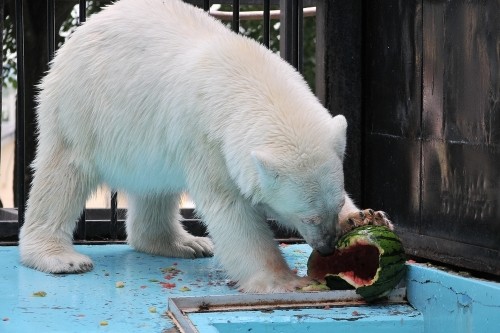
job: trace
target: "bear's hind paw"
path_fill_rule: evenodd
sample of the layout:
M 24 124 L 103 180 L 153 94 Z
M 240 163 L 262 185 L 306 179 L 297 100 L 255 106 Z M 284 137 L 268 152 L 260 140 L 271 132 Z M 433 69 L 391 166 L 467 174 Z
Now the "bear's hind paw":
M 136 238 L 133 241 L 129 240 L 129 244 L 138 251 L 161 256 L 170 257 L 191 259 L 198 258 L 209 257 L 213 256 L 213 251 L 214 245 L 210 238 L 206 237 L 198 237 L 190 235 L 183 235 L 173 240 L 165 240 L 159 239 L 152 241 L 151 240 L 139 242 Z

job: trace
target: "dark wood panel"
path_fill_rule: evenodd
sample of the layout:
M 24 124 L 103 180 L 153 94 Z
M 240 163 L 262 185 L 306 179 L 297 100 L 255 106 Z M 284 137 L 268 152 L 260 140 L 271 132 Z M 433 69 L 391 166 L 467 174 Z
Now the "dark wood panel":
M 364 117 L 365 121 L 364 186 L 364 204 L 376 209 L 383 208 L 391 214 L 404 238 L 408 253 L 458 266 L 500 275 L 500 48 L 500 0 L 482 1 L 453 0 L 449 1 L 413 1 L 379 0 L 365 2 L 365 74 L 363 84 L 365 91 Z
M 489 145 L 500 144 L 500 51 L 500 0 L 489 1 L 425 1 L 423 16 L 423 41 L 424 45 L 423 68 L 423 98 L 424 102 L 423 117 L 423 130 L 425 138 Z
M 410 232 L 403 229 L 397 231 L 405 247 L 405 250 L 408 255 L 424 258 L 455 266 L 459 268 L 464 268 L 472 270 L 496 275 L 500 277 L 500 266 L 498 261 L 500 257 L 500 251 L 484 247 L 467 244 L 458 241 L 448 240 L 438 237 L 433 237 Z
M 428 235 L 454 241 L 500 250 L 500 66 L 500 0 L 487 1 L 424 1 L 423 18 L 423 117 L 422 204 L 422 233 Z M 500 267 L 500 257 L 497 262 Z
M 368 204 L 363 206 L 385 211 L 390 217 L 398 229 L 402 228 L 406 230 L 418 233 L 420 229 L 420 142 L 416 140 L 394 136 L 377 134 L 368 134 L 365 149 L 365 185 L 363 194 Z
M 421 100 L 421 49 L 422 18 L 421 1 L 395 0 L 389 1 L 364 1 L 365 18 L 364 51 L 365 66 L 364 73 L 365 78 L 363 87 L 364 91 L 366 129 L 367 133 L 380 133 L 404 137 L 417 138 L 420 134 Z
M 428 141 L 423 144 L 422 201 L 422 210 L 421 233 L 427 235 L 455 241 L 490 248 L 500 252 L 500 147 L 494 148 L 481 145 L 469 145 L 465 144 L 435 141 Z
M 418 233 L 420 218 L 420 163 L 421 157 L 420 144 L 421 96 L 422 10 L 421 1 L 393 0 L 385 1 L 365 1 L 364 42 L 364 78 L 363 82 L 364 96 L 363 114 L 364 118 L 363 187 L 363 206 L 386 211 L 398 226 Z
M 363 23 L 362 0 L 317 0 L 317 12 L 316 79 L 317 95 L 332 115 L 344 114 L 348 122 L 346 155 L 344 160 L 345 180 L 345 188 L 357 202 L 361 201 L 362 176 L 361 170 L 362 156 L 362 135 L 363 131 L 362 108 L 362 29 Z

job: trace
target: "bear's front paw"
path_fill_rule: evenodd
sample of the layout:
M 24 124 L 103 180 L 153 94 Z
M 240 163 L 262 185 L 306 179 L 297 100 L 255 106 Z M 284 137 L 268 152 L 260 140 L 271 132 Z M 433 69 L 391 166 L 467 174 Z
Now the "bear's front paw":
M 395 228 L 384 211 L 374 211 L 371 209 L 366 209 L 364 210 L 358 211 L 348 214 L 344 220 L 339 222 L 342 235 L 348 232 L 357 227 L 365 225 L 374 225 L 385 226 L 391 230 Z

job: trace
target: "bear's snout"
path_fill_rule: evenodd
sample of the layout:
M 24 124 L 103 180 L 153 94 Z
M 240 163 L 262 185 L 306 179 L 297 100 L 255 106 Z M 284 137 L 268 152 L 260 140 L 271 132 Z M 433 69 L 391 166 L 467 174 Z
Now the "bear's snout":
M 334 251 L 335 250 L 334 247 L 326 245 L 318 247 L 316 249 L 322 256 L 326 256 L 331 255 Z
M 333 237 L 313 238 L 308 241 L 307 237 L 304 237 L 311 247 L 316 250 L 322 255 L 325 256 L 329 255 L 333 253 L 335 249 L 335 246 L 333 241 Z

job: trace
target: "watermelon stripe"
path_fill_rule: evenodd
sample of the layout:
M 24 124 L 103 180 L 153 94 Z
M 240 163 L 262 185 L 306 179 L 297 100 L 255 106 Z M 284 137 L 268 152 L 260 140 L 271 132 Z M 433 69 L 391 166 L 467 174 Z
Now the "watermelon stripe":
M 404 257 L 398 256 L 392 256 L 390 257 L 384 257 L 380 260 L 380 264 L 384 266 L 384 267 L 390 265 L 399 265 L 403 263 L 404 264 L 406 260 Z
M 403 250 L 401 246 L 400 248 L 394 249 L 392 251 L 385 249 L 383 255 L 381 256 L 385 257 L 400 256 L 405 254 L 404 248 Z
M 382 291 L 380 290 L 392 289 L 395 287 L 404 276 L 404 274 L 400 273 L 398 273 L 389 280 L 385 280 L 381 282 L 377 281 L 377 287 L 373 293 Z M 365 287 L 360 287 L 363 288 Z
M 370 288 L 371 286 L 357 288 L 356 292 L 369 301 L 373 300 L 389 293 L 399 282 L 404 274 L 404 270 L 389 280 L 381 281 L 377 281 L 377 285 L 376 288 Z
M 405 270 L 401 270 L 399 271 L 393 272 L 393 274 L 384 274 L 384 276 L 380 278 L 379 279 L 377 282 L 384 283 L 388 281 L 392 281 L 399 276 L 403 276 L 405 274 Z
M 397 243 L 400 244 L 402 244 L 400 240 L 398 238 L 390 237 L 389 237 L 385 235 L 383 237 L 382 235 L 375 238 L 379 241 L 384 240 Z
M 401 271 L 399 271 L 392 275 L 386 276 L 383 277 L 378 280 L 377 281 L 377 286 L 391 285 L 392 283 L 392 287 L 391 288 L 399 283 L 400 279 L 405 275 L 405 271 L 403 270 Z M 382 289 L 384 288 L 379 288 Z
M 384 253 L 399 252 L 404 252 L 403 248 L 401 243 L 398 243 L 390 241 L 386 241 L 378 239 L 378 244 L 381 244 L 384 250 Z
M 388 236 L 386 230 L 385 233 L 381 233 L 363 234 L 358 235 L 354 234 L 355 235 L 349 234 L 345 234 L 349 236 L 347 237 L 342 237 L 338 242 L 339 245 L 350 245 L 357 241 L 361 239 L 366 240 L 372 241 L 376 240 L 380 241 L 381 240 L 387 241 L 394 242 L 401 244 L 401 243 L 400 239 L 395 236 Z

